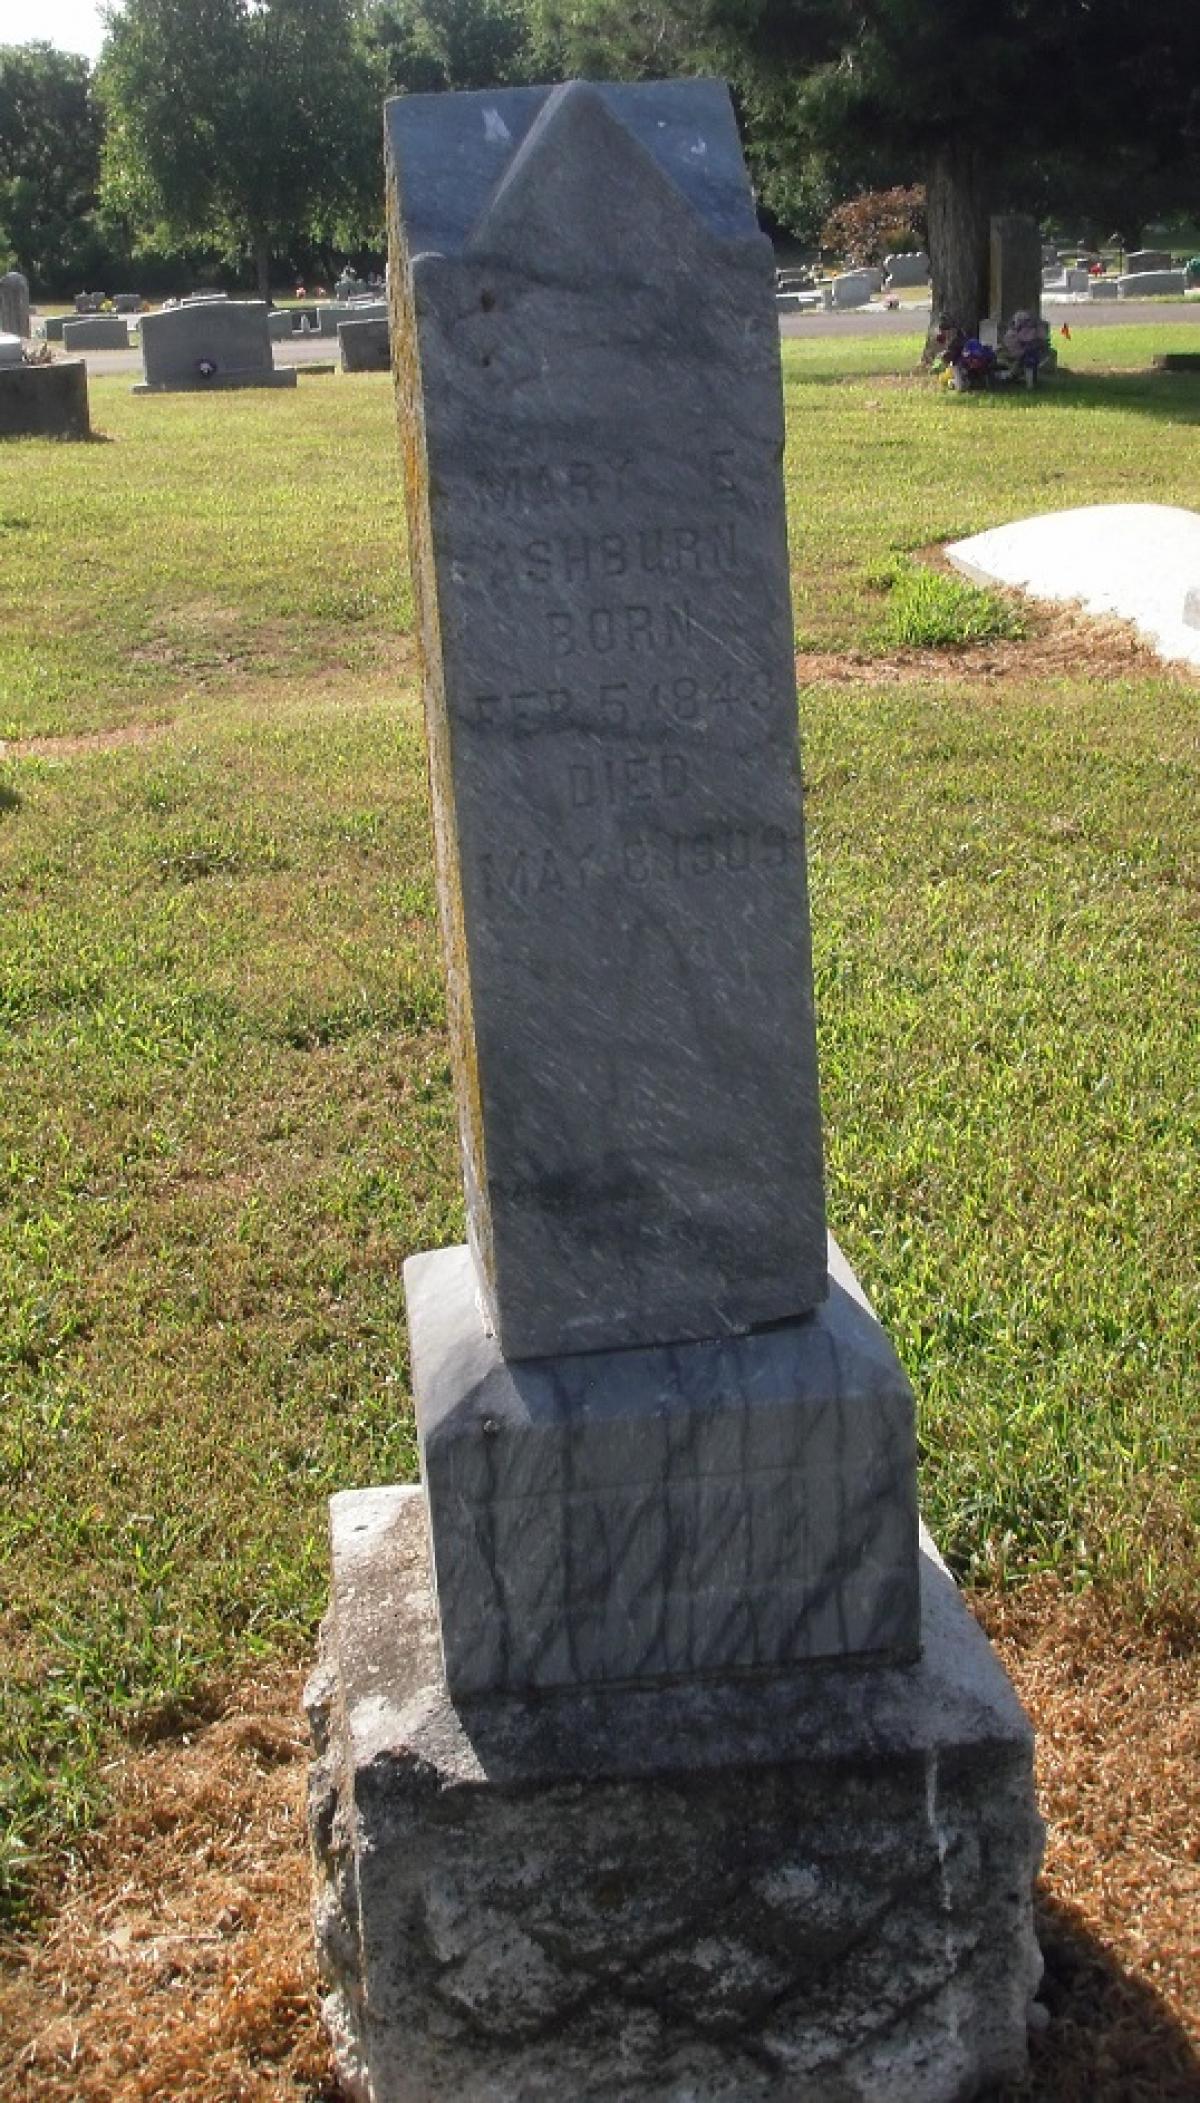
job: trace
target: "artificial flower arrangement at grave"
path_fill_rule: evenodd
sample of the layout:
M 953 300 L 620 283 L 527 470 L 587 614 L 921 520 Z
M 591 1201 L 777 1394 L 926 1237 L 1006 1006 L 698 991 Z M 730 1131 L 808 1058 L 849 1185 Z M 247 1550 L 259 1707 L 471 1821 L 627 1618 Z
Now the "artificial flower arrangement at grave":
M 1057 355 L 1051 341 L 1049 323 L 1025 311 L 1018 311 L 1000 337 L 997 352 L 997 378 L 1010 382 L 1024 378 L 1026 386 L 1034 386 L 1042 373 L 1053 373 L 1057 364 Z
M 973 391 L 1024 379 L 1026 385 L 1033 386 L 1041 373 L 1054 370 L 1057 360 L 1050 338 L 1049 324 L 1023 310 L 1015 315 L 994 346 L 942 319 L 935 339 L 938 349 L 932 366 L 944 384 L 956 391 Z

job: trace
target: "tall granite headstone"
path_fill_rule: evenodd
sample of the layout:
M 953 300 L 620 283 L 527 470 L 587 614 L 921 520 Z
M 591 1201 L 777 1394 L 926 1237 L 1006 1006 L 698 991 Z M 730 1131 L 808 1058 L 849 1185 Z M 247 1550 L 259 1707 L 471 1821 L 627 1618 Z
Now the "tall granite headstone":
M 470 1245 L 412 1257 L 405 1272 L 423 1489 L 354 1492 L 333 1500 L 333 1601 L 311 1707 L 319 1752 L 311 1798 L 320 1944 L 342 2073 L 369 2103 L 601 2096 L 779 2098 L 808 2092 L 944 2103 L 1020 2069 L 1036 1963 L 1028 1893 L 1037 1846 L 1028 1726 L 917 1525 L 912 1391 L 849 1269 L 825 1233 L 792 639 L 780 461 L 783 433 L 771 250 L 758 233 L 726 90 L 690 82 L 403 98 L 387 106 L 391 287 Z
M 1042 241 L 1037 221 L 1028 215 L 1006 214 L 992 217 L 990 224 L 989 316 L 1003 328 L 1019 311 L 1040 317 L 1042 284 Z
M 789 584 L 779 454 L 783 436 L 769 246 L 757 229 L 726 98 L 710 83 L 644 102 L 614 90 L 525 91 L 488 138 L 485 97 L 391 105 L 398 202 L 411 264 L 399 291 L 409 413 L 426 455 L 409 491 L 424 644 L 442 915 L 448 945 L 470 1239 L 489 1316 L 509 1358 L 731 1334 L 811 1310 L 825 1294 L 826 1263 Z M 703 125 L 704 156 L 679 118 Z

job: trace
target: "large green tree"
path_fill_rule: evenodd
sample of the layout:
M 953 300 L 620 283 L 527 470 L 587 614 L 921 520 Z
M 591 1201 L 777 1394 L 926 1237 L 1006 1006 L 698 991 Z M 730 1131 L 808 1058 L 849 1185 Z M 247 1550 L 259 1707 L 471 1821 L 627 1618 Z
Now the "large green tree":
M 85 274 L 97 245 L 94 216 L 100 169 L 101 123 L 87 60 L 42 43 L 0 47 L 0 270 L 15 263 L 37 288 Z
M 519 0 L 382 0 L 370 17 L 370 35 L 381 55 L 388 90 L 412 93 L 478 89 L 529 82 L 534 76 L 529 24 Z
M 807 210 L 805 199 L 836 173 L 843 196 L 852 172 L 863 189 L 898 182 L 925 184 L 935 307 L 972 330 L 987 309 L 988 217 L 997 210 L 1051 204 L 1055 183 L 1078 197 L 1090 178 L 1110 197 L 1115 173 L 1131 218 L 1200 197 L 1200 6 L 1193 0 L 872 0 L 640 0 L 629 10 L 610 0 L 527 0 L 536 26 L 565 70 L 606 71 L 636 78 L 654 70 L 721 69 L 733 81 L 753 163 L 766 203 L 786 220 Z
M 355 0 L 126 0 L 111 16 L 99 76 L 108 121 L 104 157 L 104 197 L 132 224 L 180 239 L 210 239 L 240 246 L 253 257 L 259 293 L 268 295 L 271 258 L 313 238 L 336 234 L 348 245 L 381 216 L 379 88 Z
M 744 81 L 748 113 L 779 116 L 781 98 L 789 98 L 796 133 L 817 146 L 883 147 L 908 179 L 925 183 L 935 308 L 971 330 L 987 310 L 988 218 L 993 211 L 1048 200 L 1047 168 L 1107 171 L 1119 158 L 1167 208 L 1183 199 L 1200 173 L 1200 8 L 1173 0 L 992 0 L 975 8 L 959 0 L 704 0 Z

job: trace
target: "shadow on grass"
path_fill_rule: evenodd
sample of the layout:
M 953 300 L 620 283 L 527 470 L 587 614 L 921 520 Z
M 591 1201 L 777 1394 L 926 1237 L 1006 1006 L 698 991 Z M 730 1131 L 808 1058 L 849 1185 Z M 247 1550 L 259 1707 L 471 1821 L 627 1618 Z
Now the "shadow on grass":
M 1180 425 L 1200 424 L 1200 373 L 1145 370 L 1104 373 L 1074 372 L 1065 363 L 1059 372 L 1031 389 L 1017 382 L 966 396 L 965 400 L 1020 414 L 1085 407 L 1141 413 Z M 784 371 L 786 385 L 845 387 L 859 385 L 926 387 L 944 392 L 957 405 L 965 398 L 940 386 L 937 377 L 918 366 L 897 373 L 894 366 L 838 372 L 809 372 L 800 367 Z
M 1090 407 L 1108 410 L 1126 410 L 1180 424 L 1200 424 L 1200 374 L 1145 371 L 1112 373 L 1077 373 L 1064 366 L 1060 373 L 1035 388 L 1015 387 L 997 391 L 996 398 L 1021 410 Z
M 17 789 L 7 783 L 0 782 L 0 815 L 20 809 L 22 805 L 22 798 Z
M 1046 1967 L 1038 2001 L 1050 2018 L 1046 2028 L 1031 2039 L 1031 2071 L 1026 2081 L 989 2091 L 989 2103 L 1196 2103 L 1200 2095 L 1200 2058 L 1169 2006 L 1153 1989 L 1126 1969 L 1082 1921 L 1073 1907 L 1039 1890 L 1036 1900 L 1036 1925 Z

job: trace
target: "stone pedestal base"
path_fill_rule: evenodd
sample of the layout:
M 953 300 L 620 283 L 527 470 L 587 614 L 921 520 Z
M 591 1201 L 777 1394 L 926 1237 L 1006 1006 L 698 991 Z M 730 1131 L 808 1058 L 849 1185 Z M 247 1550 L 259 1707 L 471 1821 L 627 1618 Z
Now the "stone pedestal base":
M 847 2103 L 950 2103 L 1024 2070 L 1027 2008 L 1041 1972 L 1030 1906 L 1042 1835 L 1032 1793 L 1032 1734 L 1003 1673 L 928 1542 L 922 1551 L 922 1656 L 918 1664 L 809 1666 L 766 1678 L 488 1697 L 452 1706 L 446 1691 L 431 1589 L 424 1494 L 390 1487 L 333 1499 L 333 1598 L 308 1703 L 317 1747 L 310 1806 L 326 2016 L 349 2095 L 373 2103 Z

